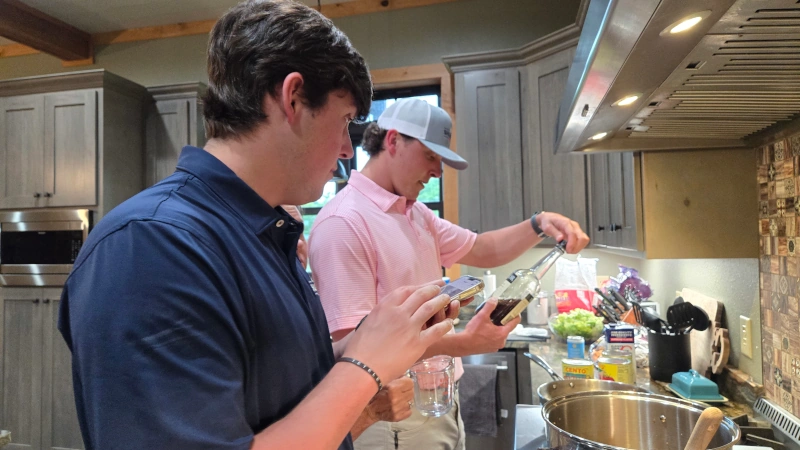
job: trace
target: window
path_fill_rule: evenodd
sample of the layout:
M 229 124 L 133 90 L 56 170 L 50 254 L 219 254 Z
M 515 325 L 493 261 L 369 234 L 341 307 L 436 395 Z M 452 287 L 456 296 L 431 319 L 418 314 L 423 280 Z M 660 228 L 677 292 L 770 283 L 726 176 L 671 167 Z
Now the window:
M 375 92 L 371 108 L 366 123 L 376 120 L 385 109 L 400 98 L 418 98 L 436 106 L 440 106 L 440 86 L 421 87 L 387 90 Z M 307 239 L 314 220 L 323 206 L 333 198 L 335 194 L 346 186 L 346 182 L 338 182 L 330 181 L 325 186 L 322 196 L 317 201 L 303 205 L 304 233 Z M 362 170 L 370 157 L 360 146 L 366 124 L 351 124 L 350 133 L 354 148 L 354 157 L 350 160 L 342 162 L 345 169 L 345 173 L 349 176 L 351 170 Z M 424 203 L 432 210 L 442 218 L 443 212 L 442 178 L 431 180 L 420 193 L 418 200 Z

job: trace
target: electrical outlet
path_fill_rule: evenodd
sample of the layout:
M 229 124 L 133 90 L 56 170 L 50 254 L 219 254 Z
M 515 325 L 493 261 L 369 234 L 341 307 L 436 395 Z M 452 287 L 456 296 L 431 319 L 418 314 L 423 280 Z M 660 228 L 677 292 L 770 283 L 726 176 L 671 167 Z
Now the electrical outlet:
M 752 358 L 753 349 L 752 338 L 752 334 L 751 319 L 744 316 L 740 316 L 741 349 L 741 353 L 746 356 Z

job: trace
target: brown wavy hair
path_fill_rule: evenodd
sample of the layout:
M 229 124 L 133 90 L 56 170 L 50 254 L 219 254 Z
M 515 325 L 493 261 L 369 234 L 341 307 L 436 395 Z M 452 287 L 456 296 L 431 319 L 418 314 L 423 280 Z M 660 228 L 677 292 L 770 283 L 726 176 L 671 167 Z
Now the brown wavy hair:
M 348 39 L 331 21 L 315 10 L 295 1 L 287 0 L 248 0 L 232 8 L 217 21 L 209 37 L 207 63 L 209 86 L 203 102 L 206 138 L 225 138 L 245 134 L 267 118 L 264 112 L 262 102 L 266 94 L 274 94 L 287 75 L 298 71 L 304 78 L 302 95 L 306 104 L 314 110 L 324 106 L 331 91 L 343 90 L 353 95 L 359 117 L 364 118 L 368 114 L 372 96 L 372 86 L 367 64 Z

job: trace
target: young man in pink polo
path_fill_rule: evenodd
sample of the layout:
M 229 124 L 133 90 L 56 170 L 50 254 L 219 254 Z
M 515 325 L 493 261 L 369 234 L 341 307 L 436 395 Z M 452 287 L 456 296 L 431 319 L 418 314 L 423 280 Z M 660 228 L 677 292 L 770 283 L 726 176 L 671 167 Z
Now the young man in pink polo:
M 524 222 L 501 229 L 477 234 L 440 218 L 416 199 L 428 180 L 442 176 L 442 163 L 459 170 L 466 169 L 469 163 L 449 149 L 452 121 L 444 110 L 417 99 L 402 99 L 389 106 L 375 123 L 369 124 L 362 145 L 371 157 L 362 171 L 352 173 L 347 187 L 325 206 L 315 220 L 309 241 L 312 270 L 334 342 L 347 336 L 387 293 L 399 286 L 433 281 L 441 277 L 441 268 L 460 263 L 476 267 L 496 267 L 510 262 L 538 243 L 546 235 L 568 242 L 568 252 L 576 253 L 588 244 L 589 239 L 577 223 L 556 213 L 540 212 Z M 400 422 L 378 422 L 365 431 L 355 443 L 356 449 L 464 449 L 463 425 L 456 406 L 447 416 L 429 419 L 415 411 L 410 418 Z M 497 304 L 492 300 L 467 325 L 464 332 L 449 334 L 429 348 L 424 357 L 445 353 L 454 357 L 491 352 L 503 347 L 508 334 L 519 322 L 519 318 L 503 326 L 496 326 L 488 319 Z M 463 374 L 460 358 L 456 358 L 456 380 Z

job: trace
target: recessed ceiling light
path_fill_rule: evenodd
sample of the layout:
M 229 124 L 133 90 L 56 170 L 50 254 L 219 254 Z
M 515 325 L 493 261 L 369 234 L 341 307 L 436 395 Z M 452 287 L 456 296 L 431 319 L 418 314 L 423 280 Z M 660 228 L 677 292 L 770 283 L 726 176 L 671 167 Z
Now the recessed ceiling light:
M 590 138 L 592 140 L 600 140 L 606 137 L 608 133 L 606 132 L 602 132 L 595 135 Z
M 711 11 L 709 10 L 698 12 L 684 17 L 665 28 L 659 35 L 672 35 L 684 32 L 692 28 L 702 21 L 702 20 L 710 15 Z
M 638 100 L 639 99 L 639 95 L 630 95 L 625 97 L 624 97 L 613 104 L 613 106 L 627 106 L 632 104 Z

